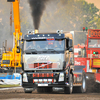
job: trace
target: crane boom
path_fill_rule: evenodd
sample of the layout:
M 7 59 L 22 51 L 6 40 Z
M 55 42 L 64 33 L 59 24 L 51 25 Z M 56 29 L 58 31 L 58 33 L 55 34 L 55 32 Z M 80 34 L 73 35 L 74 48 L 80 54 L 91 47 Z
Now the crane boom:
M 2 55 L 1 67 L 12 67 L 16 68 L 17 67 L 21 67 L 21 52 L 19 52 L 18 54 L 17 49 L 19 45 L 19 40 L 21 39 L 22 33 L 20 31 L 20 27 L 21 29 L 20 24 L 20 20 L 19 5 L 19 0 L 7 0 L 8 2 L 12 2 L 13 4 L 13 10 L 14 22 L 14 26 L 15 32 L 13 33 L 14 37 L 14 42 L 15 44 L 13 49 L 11 50 L 13 51 L 7 51 L 4 53 Z
M 15 46 L 19 46 L 18 45 L 16 40 L 20 40 L 20 38 L 22 35 L 22 33 L 20 31 L 20 22 L 19 9 L 19 0 L 7 0 L 10 1 L 14 1 L 13 4 L 13 8 L 14 20 L 14 24 L 15 32 L 13 33 L 16 39 L 15 42 Z

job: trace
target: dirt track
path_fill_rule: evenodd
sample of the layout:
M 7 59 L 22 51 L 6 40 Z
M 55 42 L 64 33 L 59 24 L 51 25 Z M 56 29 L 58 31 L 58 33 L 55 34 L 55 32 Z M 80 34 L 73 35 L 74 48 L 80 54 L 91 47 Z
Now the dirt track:
M 12 89 L 8 90 L 0 90 L 0 100 L 4 99 L 4 100 L 8 99 L 6 100 L 10 99 L 8 100 L 31 100 L 29 99 L 34 100 L 100 100 L 100 93 L 86 93 L 80 94 L 82 93 L 78 94 L 74 94 L 76 93 L 70 94 L 65 94 L 62 92 L 63 93 L 58 92 L 54 92 L 49 94 L 50 93 L 41 93 L 41 94 L 36 91 L 37 90 L 33 91 L 33 93 L 32 94 L 28 94 L 24 93 L 23 89 Z
M 1 90 L 0 88 L 0 100 L 3 100 L 1 99 L 6 100 L 100 100 L 100 84 L 95 82 L 93 79 L 94 78 L 87 80 L 87 93 L 82 93 L 84 94 L 80 93 L 66 94 L 63 93 L 65 92 L 60 92 L 44 93 L 38 93 L 37 90 L 36 90 L 31 93 L 27 93 L 29 94 L 24 93 L 24 92 L 23 88 L 11 89 L 12 88 L 5 90 Z

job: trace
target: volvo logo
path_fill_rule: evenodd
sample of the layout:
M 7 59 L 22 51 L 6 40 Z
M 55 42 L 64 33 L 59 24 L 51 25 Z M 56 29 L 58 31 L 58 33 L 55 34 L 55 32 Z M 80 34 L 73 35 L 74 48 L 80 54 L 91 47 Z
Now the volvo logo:
M 48 56 L 40 56 L 36 59 L 38 60 L 42 60 L 42 61 L 46 60 L 46 61 L 50 59 L 50 57 Z

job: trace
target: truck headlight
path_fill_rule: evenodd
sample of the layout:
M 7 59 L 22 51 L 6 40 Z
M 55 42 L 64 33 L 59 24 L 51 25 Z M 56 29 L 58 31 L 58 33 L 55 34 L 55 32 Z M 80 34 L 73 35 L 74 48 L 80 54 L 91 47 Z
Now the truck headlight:
M 39 79 L 39 82 L 42 82 L 42 79 Z
M 34 79 L 34 83 L 35 81 L 37 84 L 38 80 L 39 79 Z
M 44 82 L 47 82 L 47 79 L 43 79 Z
M 48 82 L 52 82 L 52 79 L 48 79 Z
M 57 81 L 61 82 L 59 81 L 64 81 L 64 73 L 62 71 L 59 75 L 59 80 Z
M 28 82 L 27 74 L 25 72 L 23 75 L 23 82 Z

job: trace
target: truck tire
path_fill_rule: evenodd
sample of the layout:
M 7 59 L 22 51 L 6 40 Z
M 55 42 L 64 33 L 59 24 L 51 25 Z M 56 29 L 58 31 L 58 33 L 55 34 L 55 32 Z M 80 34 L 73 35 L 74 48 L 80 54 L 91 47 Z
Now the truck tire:
M 83 73 L 82 78 L 82 86 L 80 86 L 78 90 L 79 90 L 79 93 L 85 93 L 86 91 L 86 77 L 85 73 Z
M 24 92 L 27 93 L 32 93 L 31 89 L 30 91 L 25 89 L 24 89 Z
M 86 76 L 84 72 L 82 75 L 82 85 L 77 87 L 74 87 L 73 90 L 74 93 L 85 93 L 86 91 Z
M 64 88 L 64 93 L 67 94 L 71 94 L 73 91 L 73 79 L 72 74 L 70 74 L 69 79 L 69 86 Z

